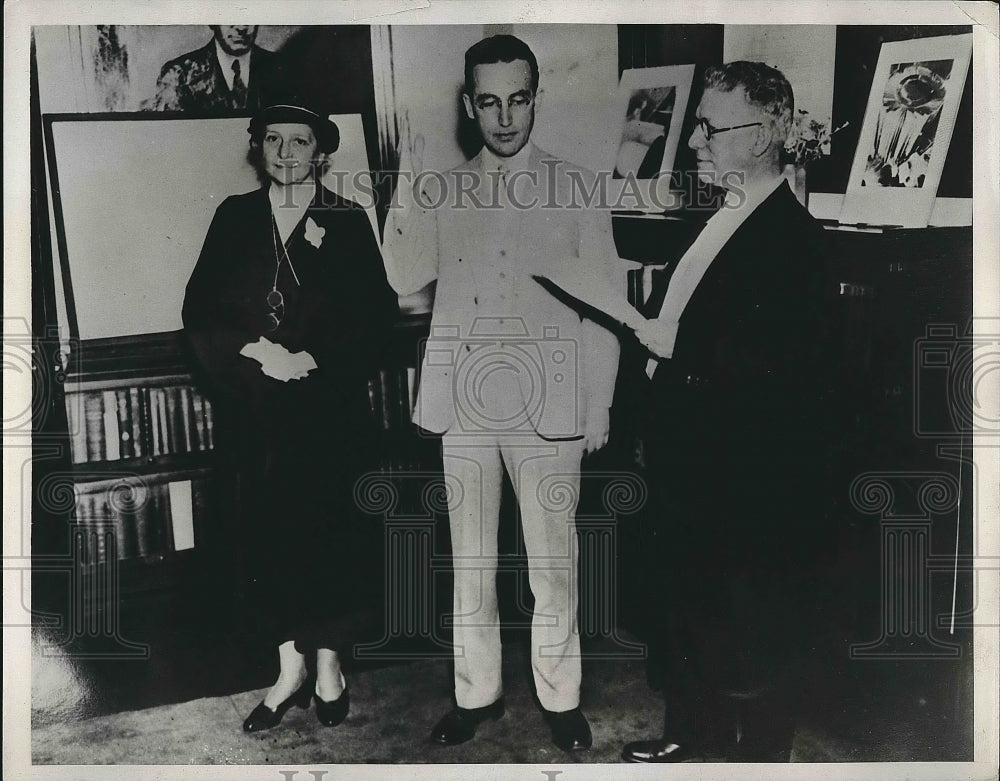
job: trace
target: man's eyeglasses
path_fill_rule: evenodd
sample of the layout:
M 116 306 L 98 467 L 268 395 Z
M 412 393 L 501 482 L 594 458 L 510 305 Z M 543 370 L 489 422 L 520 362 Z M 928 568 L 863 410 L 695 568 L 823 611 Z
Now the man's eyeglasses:
M 705 137 L 706 141 L 710 141 L 714 135 L 726 132 L 733 130 L 757 126 L 762 126 L 763 122 L 757 122 L 742 124 L 721 128 L 717 128 L 713 126 L 704 118 L 700 118 L 696 120 L 696 126 L 700 128 Z
M 282 293 L 278 289 L 273 289 L 267 293 L 266 302 L 268 306 L 272 311 L 267 315 L 269 331 L 275 331 L 279 327 L 284 315 L 284 302 Z
M 511 112 L 528 109 L 533 102 L 534 98 L 530 92 L 521 92 L 510 97 L 507 103 L 508 108 Z M 476 105 L 482 111 L 499 111 L 501 107 L 501 99 L 492 95 L 483 95 L 476 98 Z

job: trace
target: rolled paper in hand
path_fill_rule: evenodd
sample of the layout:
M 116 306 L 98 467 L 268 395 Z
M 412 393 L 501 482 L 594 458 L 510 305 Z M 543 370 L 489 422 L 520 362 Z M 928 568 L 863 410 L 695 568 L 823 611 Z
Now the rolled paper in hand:
M 546 280 L 577 300 L 606 314 L 635 331 L 646 319 L 628 301 L 623 293 L 603 276 L 576 274 L 569 272 L 546 271 L 532 276 L 538 281 Z

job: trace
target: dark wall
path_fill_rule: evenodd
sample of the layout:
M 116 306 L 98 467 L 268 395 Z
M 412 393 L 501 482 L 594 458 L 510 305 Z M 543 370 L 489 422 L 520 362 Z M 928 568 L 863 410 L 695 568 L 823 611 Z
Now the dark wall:
M 279 52 L 282 62 L 282 69 L 289 88 L 310 96 L 331 113 L 359 113 L 363 118 L 370 168 L 374 171 L 380 167 L 377 124 L 375 114 L 370 27 L 349 25 L 304 27 L 291 36 Z
M 624 69 L 691 64 L 697 65 L 674 164 L 675 170 L 693 172 L 696 168 L 694 152 L 686 144 L 694 129 L 694 110 L 700 100 L 704 66 L 721 62 L 723 55 L 724 25 L 696 24 L 692 25 L 618 25 L 619 49 L 619 77 Z
M 971 33 L 971 26 L 837 26 L 834 83 L 833 127 L 851 123 L 832 139 L 830 156 L 815 162 L 809 169 L 809 189 L 816 192 L 845 192 L 882 43 L 929 37 Z M 697 67 L 695 78 L 675 165 L 678 170 L 693 170 L 693 154 L 685 147 L 693 126 L 693 111 L 700 97 L 699 86 L 704 65 L 722 63 L 724 31 L 723 25 L 619 25 L 619 72 L 625 69 L 694 63 Z M 972 71 L 970 67 L 938 193 L 942 197 L 972 198 Z

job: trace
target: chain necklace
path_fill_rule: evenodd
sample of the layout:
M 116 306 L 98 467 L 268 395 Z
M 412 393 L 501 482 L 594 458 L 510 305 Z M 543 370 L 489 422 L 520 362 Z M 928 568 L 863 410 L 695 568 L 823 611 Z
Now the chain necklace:
M 276 268 L 272 288 L 273 292 L 277 290 L 277 280 L 281 265 L 283 261 L 287 261 L 297 286 L 301 286 L 301 284 L 289 255 L 287 247 L 285 243 L 281 241 L 281 256 L 278 250 L 279 238 L 276 220 L 272 211 L 272 235 L 276 264 Z M 291 234 L 288 239 L 291 240 Z

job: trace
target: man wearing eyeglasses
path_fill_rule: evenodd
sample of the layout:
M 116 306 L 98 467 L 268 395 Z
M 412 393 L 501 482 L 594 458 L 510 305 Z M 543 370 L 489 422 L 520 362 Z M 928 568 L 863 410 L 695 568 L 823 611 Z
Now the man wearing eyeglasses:
M 666 711 L 663 739 L 627 744 L 621 755 L 630 762 L 678 762 L 699 758 L 789 762 L 794 726 L 791 686 L 804 633 L 804 595 L 820 534 L 822 461 L 829 389 L 823 366 L 833 359 L 828 346 L 822 231 L 782 179 L 780 158 L 795 108 L 791 86 L 780 72 L 761 63 L 733 62 L 707 69 L 695 128 L 688 143 L 696 154 L 699 178 L 727 190 L 724 206 L 710 220 L 674 269 L 665 289 L 653 290 L 659 313 L 636 332 L 649 353 L 650 399 L 646 452 L 651 498 L 659 533 L 660 588 L 651 597 L 650 620 L 668 666 L 663 680 Z
M 517 495 L 534 607 L 531 635 L 531 662 L 536 692 L 556 745 L 567 752 L 590 749 L 593 737 L 580 707 L 581 659 L 578 626 L 577 545 L 575 523 L 582 456 L 606 444 L 619 351 L 616 335 L 550 295 L 531 276 L 545 271 L 613 279 L 618 273 L 609 215 L 573 202 L 573 180 L 592 190 L 594 174 L 552 157 L 530 142 L 539 94 L 539 67 L 530 47 L 511 35 L 497 35 L 478 42 L 465 53 L 464 110 L 483 140 L 483 148 L 473 159 L 440 177 L 445 190 L 437 208 L 405 201 L 421 194 L 402 186 L 405 209 L 390 212 L 385 242 L 390 283 L 403 295 L 437 280 L 430 336 L 426 348 L 414 420 L 422 429 L 441 434 L 454 566 L 455 706 L 432 728 L 431 741 L 448 746 L 470 741 L 482 723 L 504 715 L 497 585 L 499 509 L 505 469 Z

